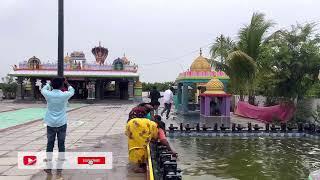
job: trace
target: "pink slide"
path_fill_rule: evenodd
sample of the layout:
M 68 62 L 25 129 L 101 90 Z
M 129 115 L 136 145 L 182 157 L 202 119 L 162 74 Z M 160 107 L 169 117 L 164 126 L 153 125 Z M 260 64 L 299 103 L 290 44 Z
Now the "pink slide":
M 263 122 L 272 122 L 273 119 L 278 119 L 282 122 L 286 122 L 292 118 L 295 110 L 294 106 L 286 105 L 278 105 L 267 107 L 260 107 L 251 105 L 248 103 L 239 101 L 237 105 L 237 108 L 235 114 L 241 116 L 254 119 L 259 120 Z

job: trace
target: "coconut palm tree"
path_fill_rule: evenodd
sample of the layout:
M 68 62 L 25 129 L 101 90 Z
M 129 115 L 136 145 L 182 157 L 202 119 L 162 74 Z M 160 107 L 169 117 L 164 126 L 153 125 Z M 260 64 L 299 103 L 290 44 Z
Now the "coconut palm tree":
M 253 13 L 250 24 L 245 26 L 239 30 L 239 37 L 238 48 L 245 53 L 251 57 L 256 62 L 260 52 L 260 48 L 261 44 L 265 41 L 263 40 L 269 38 L 265 37 L 267 32 L 274 24 L 272 21 L 268 20 L 265 19 L 265 14 L 261 13 Z
M 265 19 L 265 14 L 261 13 L 253 13 L 250 24 L 245 26 L 239 30 L 239 39 L 238 46 L 239 50 L 251 57 L 253 61 L 259 64 L 258 61 L 259 55 L 261 51 L 260 50 L 262 44 L 269 39 L 266 35 L 267 31 L 275 24 L 271 21 Z M 254 97 L 255 81 L 254 83 L 255 78 L 253 78 L 251 84 L 250 82 L 249 91 L 249 102 L 250 104 L 254 104 L 255 96 Z M 258 67 L 257 71 L 259 71 L 261 66 L 256 66 Z
M 251 20 L 249 24 L 240 29 L 239 34 L 239 40 L 236 45 L 230 38 L 223 35 L 218 36 L 215 41 L 211 47 L 210 51 L 212 59 L 212 64 L 216 65 L 217 69 L 223 70 L 230 78 L 232 88 L 242 96 L 245 91 L 249 91 L 249 102 L 252 103 L 254 102 L 254 83 L 256 71 L 259 71 L 259 66 L 257 66 L 260 52 L 260 48 L 263 43 L 269 39 L 266 35 L 267 31 L 275 24 L 271 21 L 265 19 L 265 15 L 262 13 L 253 13 Z M 231 63 L 237 71 L 232 70 Z M 240 76 L 232 78 L 235 74 Z M 239 66 L 235 65 L 239 62 Z M 249 71 L 246 73 L 243 71 Z M 246 62 L 247 64 L 243 66 Z M 241 67 L 242 69 L 237 68 Z
M 230 83 L 233 88 L 234 91 L 239 93 L 240 95 L 240 100 L 243 101 L 244 97 L 243 98 L 244 93 L 248 91 L 248 87 L 250 87 L 252 82 L 255 77 L 256 71 L 256 64 L 252 58 L 245 53 L 239 50 L 238 50 L 229 54 L 229 55 L 226 62 L 227 62 L 225 69 L 230 78 Z
M 210 52 L 211 56 L 212 59 L 224 64 L 227 57 L 228 57 L 229 53 L 235 50 L 236 45 L 235 41 L 234 43 L 230 37 L 227 37 L 222 34 L 216 38 L 215 41 L 210 48 Z M 211 63 L 211 66 L 215 65 L 213 60 Z

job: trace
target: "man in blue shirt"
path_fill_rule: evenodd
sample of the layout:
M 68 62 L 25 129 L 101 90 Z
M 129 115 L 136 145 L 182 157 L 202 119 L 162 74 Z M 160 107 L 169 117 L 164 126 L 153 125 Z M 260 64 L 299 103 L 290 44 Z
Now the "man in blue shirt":
M 54 78 L 51 83 L 51 86 L 48 82 L 41 90 L 41 93 L 45 98 L 47 102 L 47 111 L 44 120 L 47 125 L 47 145 L 46 152 L 53 152 L 56 135 L 58 140 L 58 146 L 59 152 L 65 152 L 65 143 L 67 124 L 67 119 L 66 108 L 68 101 L 74 94 L 74 88 L 63 78 Z M 61 90 L 64 86 L 65 83 L 68 87 L 68 91 L 63 92 Z M 46 169 L 44 172 L 51 173 L 51 169 Z M 57 172 L 61 174 L 61 169 Z

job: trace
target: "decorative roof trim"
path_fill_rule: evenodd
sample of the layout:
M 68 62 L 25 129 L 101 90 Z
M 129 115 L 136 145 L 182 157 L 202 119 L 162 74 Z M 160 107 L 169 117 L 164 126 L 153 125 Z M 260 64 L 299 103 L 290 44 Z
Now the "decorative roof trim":
M 139 74 L 137 73 L 132 72 L 116 71 L 65 71 L 64 73 L 66 77 L 139 77 Z M 36 77 L 53 77 L 57 75 L 57 71 L 53 71 L 35 70 L 21 70 L 17 71 L 13 71 L 9 73 L 9 75 L 19 77 L 23 76 Z
M 208 97 L 229 97 L 233 95 L 229 94 L 207 94 L 203 93 L 199 95 L 205 97 L 207 96 Z

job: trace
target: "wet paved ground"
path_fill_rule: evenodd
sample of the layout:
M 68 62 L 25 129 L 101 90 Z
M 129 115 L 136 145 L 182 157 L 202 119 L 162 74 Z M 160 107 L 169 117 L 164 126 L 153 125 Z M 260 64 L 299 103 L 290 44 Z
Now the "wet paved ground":
M 128 170 L 127 166 L 128 162 L 127 147 L 127 140 L 124 131 L 128 114 L 134 104 L 126 102 L 90 105 L 73 111 L 68 113 L 68 126 L 66 142 L 67 151 L 108 151 L 113 152 L 113 170 L 64 170 L 63 175 L 64 179 L 122 179 L 126 179 L 133 180 L 144 179 L 144 174 L 135 174 Z M 46 142 L 46 129 L 42 121 L 38 121 L 30 124 L 0 132 L 0 180 L 46 179 L 46 174 L 38 170 L 22 170 L 17 168 L 17 151 L 41 151 L 45 150 Z M 1 103 L 0 108 L 5 105 Z M 58 149 L 56 144 L 55 149 Z M 24 106 L 29 107 L 29 105 Z

